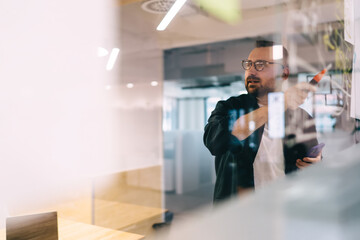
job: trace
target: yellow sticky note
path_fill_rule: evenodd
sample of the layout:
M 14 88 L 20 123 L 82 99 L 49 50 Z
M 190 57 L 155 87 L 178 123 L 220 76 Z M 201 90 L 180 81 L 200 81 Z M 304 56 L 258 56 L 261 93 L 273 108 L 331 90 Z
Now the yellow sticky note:
M 240 20 L 241 18 L 241 12 L 240 1 L 238 0 L 195 0 L 199 6 L 201 8 L 206 11 L 210 14 L 228 23 L 234 23 Z

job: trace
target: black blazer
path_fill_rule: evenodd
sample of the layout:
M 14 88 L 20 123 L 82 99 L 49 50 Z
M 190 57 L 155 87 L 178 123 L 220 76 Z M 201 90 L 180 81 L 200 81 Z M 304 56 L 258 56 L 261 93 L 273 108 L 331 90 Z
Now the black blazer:
M 241 141 L 231 134 L 233 123 L 241 116 L 259 108 L 255 97 L 248 94 L 244 94 L 237 97 L 232 97 L 225 101 L 219 101 L 211 115 L 205 128 L 203 140 L 205 145 L 215 157 L 215 167 L 217 179 L 215 184 L 214 197 L 215 202 L 229 197 L 237 192 L 237 187 L 254 187 L 253 163 L 255 159 L 262 137 L 264 126 L 260 127 L 247 138 Z M 285 136 L 283 140 L 283 147 L 285 163 L 285 174 L 297 170 L 296 163 L 296 159 L 305 157 L 308 150 L 319 143 L 316 138 L 315 120 L 302 109 L 299 108 L 293 111 L 288 109 L 285 113 L 285 123 L 286 127 Z

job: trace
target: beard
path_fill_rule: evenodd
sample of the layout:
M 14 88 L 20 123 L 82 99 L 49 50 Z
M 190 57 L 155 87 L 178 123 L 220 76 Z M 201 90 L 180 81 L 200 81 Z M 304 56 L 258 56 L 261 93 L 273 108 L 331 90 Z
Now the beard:
M 262 85 L 262 82 L 260 78 L 253 75 L 251 75 L 246 78 L 246 85 L 245 87 L 247 91 L 249 94 L 254 96 L 255 97 L 261 97 L 268 94 L 269 92 L 273 92 L 275 90 L 272 88 L 270 88 L 267 86 Z M 253 84 L 250 86 L 248 85 Z
M 245 87 L 247 91 L 249 94 L 255 96 L 253 97 L 258 97 L 261 92 L 262 87 L 261 83 L 261 79 L 253 75 L 251 75 L 246 78 L 246 85 Z M 257 84 L 250 86 L 249 85 L 255 82 Z

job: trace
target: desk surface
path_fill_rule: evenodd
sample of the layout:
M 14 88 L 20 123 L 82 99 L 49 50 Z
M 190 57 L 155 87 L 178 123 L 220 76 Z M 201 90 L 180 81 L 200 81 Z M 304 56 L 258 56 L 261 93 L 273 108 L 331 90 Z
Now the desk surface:
M 167 211 L 165 209 L 149 207 L 136 205 L 132 204 L 110 201 L 95 199 L 95 225 L 102 226 L 107 228 L 118 229 L 123 229 L 135 224 L 138 224 L 142 222 L 146 221 L 152 224 L 154 220 L 157 222 L 161 222 L 162 214 Z
M 94 205 L 95 221 L 95 225 L 113 229 L 122 229 L 141 222 L 158 218 L 160 218 L 154 222 L 160 222 L 162 214 L 167 211 L 165 209 L 149 207 L 126 203 L 96 199 L 95 200 Z M 91 224 L 91 220 L 92 208 L 91 210 L 92 200 L 89 198 L 82 199 L 63 204 L 54 208 L 42 209 L 41 212 L 57 211 L 59 218 L 71 220 L 77 222 L 81 222 Z
M 83 223 L 73 221 L 60 218 L 58 218 L 58 222 L 59 240 L 98 240 L 102 239 L 111 240 L 134 240 L 143 239 L 143 236 L 141 235 L 120 231 L 115 230 Z M 6 240 L 6 233 L 5 229 L 0 229 L 0 240 Z

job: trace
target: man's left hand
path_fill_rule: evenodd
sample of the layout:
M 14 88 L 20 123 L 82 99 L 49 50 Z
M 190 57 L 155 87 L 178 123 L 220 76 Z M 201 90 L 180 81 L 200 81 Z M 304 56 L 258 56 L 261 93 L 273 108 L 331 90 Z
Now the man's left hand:
M 308 157 L 303 158 L 303 160 L 299 159 L 297 159 L 296 164 L 296 166 L 300 169 L 302 169 L 306 167 L 321 161 L 321 152 L 316 158 L 312 158 Z

